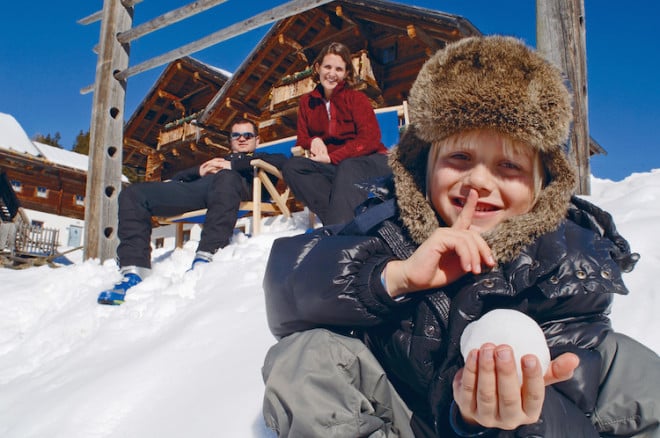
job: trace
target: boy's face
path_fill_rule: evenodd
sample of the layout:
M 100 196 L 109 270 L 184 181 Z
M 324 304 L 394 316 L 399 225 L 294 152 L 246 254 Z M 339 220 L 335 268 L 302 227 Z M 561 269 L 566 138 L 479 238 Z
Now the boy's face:
M 534 155 L 530 148 L 524 148 L 526 153 L 514 155 L 505 153 L 502 137 L 492 131 L 485 131 L 479 134 L 479 143 L 477 147 L 464 147 L 459 140 L 452 146 L 443 146 L 431 170 L 430 186 L 429 191 L 434 208 L 449 227 L 456 222 L 471 189 L 476 190 L 479 198 L 472 218 L 470 229 L 481 233 L 490 230 L 503 221 L 511 217 L 526 213 L 531 209 L 534 201 Z

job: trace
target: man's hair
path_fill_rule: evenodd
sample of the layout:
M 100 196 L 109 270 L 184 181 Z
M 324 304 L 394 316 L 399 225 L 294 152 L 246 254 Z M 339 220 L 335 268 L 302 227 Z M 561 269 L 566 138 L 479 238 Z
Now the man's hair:
M 253 131 L 258 137 L 258 130 L 256 124 L 252 121 L 246 118 L 240 118 L 234 119 L 234 120 L 230 126 L 230 129 L 233 129 L 234 126 L 238 124 L 249 124 L 253 127 Z
M 347 46 L 338 42 L 332 42 L 324 47 L 317 56 L 312 65 L 315 67 L 313 73 L 313 80 L 318 83 L 320 79 L 319 75 L 316 70 L 316 67 L 321 65 L 325 56 L 329 54 L 340 56 L 346 65 L 346 74 L 345 81 L 349 86 L 353 86 L 355 82 L 355 72 L 351 58 L 351 53 Z

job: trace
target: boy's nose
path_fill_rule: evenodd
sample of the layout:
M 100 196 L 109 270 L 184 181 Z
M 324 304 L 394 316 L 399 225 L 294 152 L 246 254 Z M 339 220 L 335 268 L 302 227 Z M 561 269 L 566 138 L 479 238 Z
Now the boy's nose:
M 466 174 L 464 179 L 464 183 L 470 187 L 476 189 L 480 195 L 485 191 L 491 191 L 494 179 L 492 174 L 489 169 L 485 165 L 481 164 L 477 164 L 469 170 Z

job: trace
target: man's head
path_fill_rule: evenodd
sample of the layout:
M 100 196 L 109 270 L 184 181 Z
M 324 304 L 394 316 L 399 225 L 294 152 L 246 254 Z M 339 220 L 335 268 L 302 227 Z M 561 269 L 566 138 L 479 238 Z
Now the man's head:
M 241 118 L 234 121 L 231 127 L 229 136 L 231 149 L 232 152 L 241 152 L 246 153 L 255 151 L 255 150 L 259 143 L 256 125 L 250 120 Z

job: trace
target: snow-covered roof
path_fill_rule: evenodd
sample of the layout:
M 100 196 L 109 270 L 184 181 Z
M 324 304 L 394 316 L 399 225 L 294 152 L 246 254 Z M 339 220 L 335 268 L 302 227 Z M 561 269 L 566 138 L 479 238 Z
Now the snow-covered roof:
M 26 153 L 35 156 L 39 156 L 39 151 L 32 142 L 21 126 L 12 115 L 0 113 L 0 149 L 12 150 L 21 153 Z
M 31 141 L 19 123 L 13 116 L 4 113 L 0 113 L 0 149 L 12 150 L 16 152 L 27 154 L 39 159 L 48 161 L 54 164 L 68 167 L 87 172 L 89 160 L 87 155 L 56 147 L 39 142 L 35 142 Z M 128 182 L 128 178 L 122 174 L 122 182 Z
M 41 157 L 53 163 L 81 170 L 87 173 L 88 167 L 88 156 L 86 155 L 56 147 L 36 141 L 32 142 L 39 152 Z

